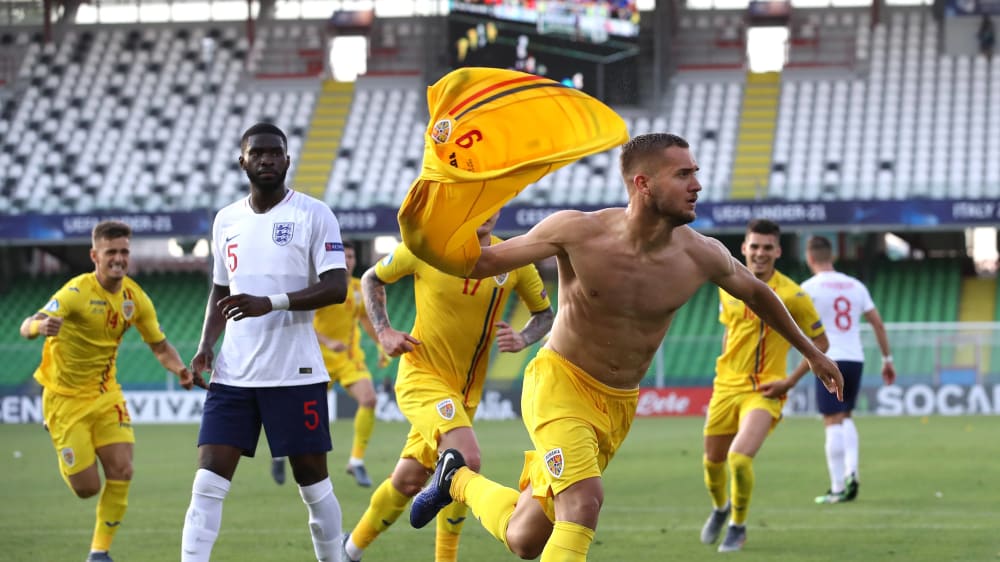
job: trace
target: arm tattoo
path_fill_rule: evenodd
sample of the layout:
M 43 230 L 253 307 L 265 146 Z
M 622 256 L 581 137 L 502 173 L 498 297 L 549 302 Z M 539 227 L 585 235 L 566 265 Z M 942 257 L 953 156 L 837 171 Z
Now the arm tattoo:
M 526 345 L 530 345 L 536 342 L 549 332 L 552 326 L 554 318 L 554 311 L 550 308 L 543 311 L 533 313 L 528 321 L 520 333 L 525 341 Z
M 362 276 L 362 289 L 367 313 L 376 334 L 380 333 L 391 326 L 386 310 L 386 297 L 385 284 L 376 276 L 371 269 Z

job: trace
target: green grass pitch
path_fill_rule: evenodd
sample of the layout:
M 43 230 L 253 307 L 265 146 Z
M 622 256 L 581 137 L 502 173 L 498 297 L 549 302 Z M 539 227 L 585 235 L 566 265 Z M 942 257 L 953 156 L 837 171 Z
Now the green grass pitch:
M 736 556 L 745 561 L 1000 561 L 1000 443 L 997 417 L 860 418 L 862 483 L 858 502 L 817 507 L 811 500 L 827 488 L 821 421 L 810 418 L 787 418 L 771 436 L 755 462 L 756 488 L 751 506 L 746 549 Z M 700 418 L 637 420 L 630 437 L 605 474 L 606 498 L 597 534 L 589 556 L 590 561 L 681 561 L 714 560 L 723 555 L 699 543 L 698 534 L 710 506 L 702 481 Z M 0 427 L 0 467 L 4 491 L 0 509 L 0 559 L 11 561 L 84 560 L 89 545 L 96 499 L 75 499 L 58 476 L 55 454 L 44 430 L 38 426 L 4 425 Z M 179 559 L 180 535 L 196 462 L 196 425 L 142 425 L 137 427 L 136 464 L 128 514 L 111 551 L 116 561 L 129 562 L 175 561 Z M 270 478 L 266 444 L 262 442 L 256 458 L 242 461 L 225 504 L 221 534 L 212 560 L 248 562 L 314 560 L 306 523 L 307 515 L 293 482 L 278 487 Z M 483 451 L 484 473 L 505 484 L 514 484 L 528 440 L 521 422 L 481 422 L 476 429 Z M 365 561 L 433 561 L 433 524 L 420 531 L 410 528 L 406 511 L 397 523 L 366 552 Z M 350 422 L 338 422 L 333 429 L 335 449 L 330 456 L 332 478 L 344 511 L 345 530 L 351 528 L 366 507 L 370 490 L 357 487 L 343 471 L 352 436 Z M 404 439 L 406 427 L 400 423 L 377 423 L 367 463 L 375 485 L 390 473 Z M 459 559 L 480 562 L 517 560 L 469 517 L 462 540 Z

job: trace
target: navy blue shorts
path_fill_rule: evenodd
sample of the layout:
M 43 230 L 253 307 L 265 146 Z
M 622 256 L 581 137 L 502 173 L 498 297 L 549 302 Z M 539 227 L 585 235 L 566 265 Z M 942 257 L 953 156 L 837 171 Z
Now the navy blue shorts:
M 240 387 L 211 383 L 205 403 L 197 445 L 228 445 L 241 449 L 244 456 L 254 457 L 262 425 L 273 457 L 323 453 L 332 450 L 328 416 L 327 383 L 322 382 L 311 385 L 255 388 Z
M 817 407 L 820 413 L 826 415 L 854 411 L 861 384 L 863 362 L 849 361 L 837 361 L 838 366 L 844 378 L 844 402 L 838 402 L 836 395 L 828 392 L 818 377 L 815 377 L 815 390 Z

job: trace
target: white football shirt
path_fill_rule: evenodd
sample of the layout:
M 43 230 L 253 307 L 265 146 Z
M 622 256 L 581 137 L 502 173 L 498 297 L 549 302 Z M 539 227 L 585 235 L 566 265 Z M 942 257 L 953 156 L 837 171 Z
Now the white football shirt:
M 852 361 L 863 362 L 864 356 L 860 333 L 860 323 L 862 314 L 876 308 L 865 285 L 855 278 L 836 271 L 819 272 L 800 286 L 810 295 L 826 329 L 830 345 L 826 355 L 836 361 Z
M 214 284 L 229 286 L 231 293 L 261 296 L 298 291 L 318 282 L 320 274 L 332 269 L 347 269 L 339 225 L 333 211 L 323 203 L 304 194 L 289 190 L 287 195 L 279 204 L 261 215 L 253 211 L 247 198 L 229 205 L 218 212 L 213 224 Z M 277 310 L 259 317 L 227 321 L 223 342 L 212 372 L 212 382 L 243 387 L 266 387 L 303 385 L 329 381 L 313 326 L 314 311 Z

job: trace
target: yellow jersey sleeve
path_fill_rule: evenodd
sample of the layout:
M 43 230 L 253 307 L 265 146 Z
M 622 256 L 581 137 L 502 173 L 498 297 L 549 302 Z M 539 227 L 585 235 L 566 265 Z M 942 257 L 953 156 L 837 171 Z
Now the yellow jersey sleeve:
M 57 317 L 65 319 L 81 312 L 86 304 L 87 298 L 78 281 L 79 278 L 74 278 L 61 287 L 38 312 L 48 316 Z
M 809 294 L 793 282 L 789 281 L 790 287 L 783 291 L 782 299 L 796 323 L 807 337 L 814 338 L 826 332 L 820 316 Z
M 375 273 L 382 282 L 389 284 L 394 283 L 405 276 L 414 274 L 419 266 L 420 262 L 405 244 L 399 244 L 393 251 L 387 255 L 375 265 Z
M 551 308 L 551 303 L 543 282 L 534 264 L 519 268 L 516 273 L 517 275 L 517 283 L 515 290 L 521 299 L 532 313 L 540 312 Z

